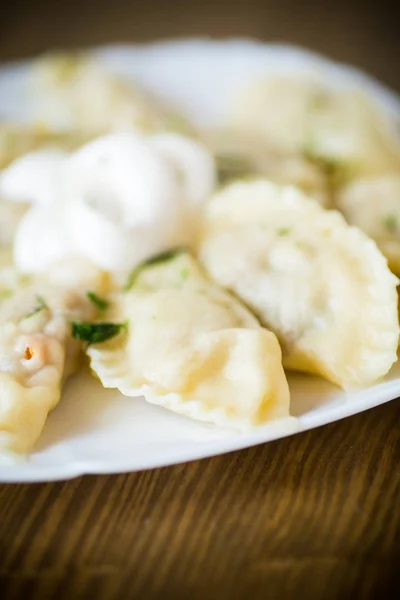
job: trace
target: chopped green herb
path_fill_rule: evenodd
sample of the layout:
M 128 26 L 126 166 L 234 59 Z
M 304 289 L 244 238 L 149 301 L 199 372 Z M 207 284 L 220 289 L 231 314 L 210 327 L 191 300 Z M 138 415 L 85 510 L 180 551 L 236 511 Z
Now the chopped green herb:
M 392 214 L 388 214 L 383 217 L 383 223 L 386 229 L 391 233 L 396 233 L 397 229 L 398 221 L 396 215 Z
M 156 265 L 162 263 L 167 262 L 171 260 L 177 256 L 182 253 L 187 252 L 186 248 L 178 247 L 158 254 L 153 256 L 139 264 L 138 266 L 133 269 L 128 278 L 128 280 L 124 288 L 124 291 L 129 291 L 142 271 L 148 267 Z
M 350 173 L 350 167 L 339 160 L 331 157 L 324 156 L 318 153 L 312 144 L 306 144 L 301 151 L 303 158 L 320 170 L 326 178 L 327 183 L 331 191 L 335 191 L 337 187 L 343 184 L 348 180 Z
M 338 160 L 318 154 L 310 149 L 305 149 L 303 152 L 303 156 L 304 158 L 318 167 L 328 176 L 332 176 L 341 168 L 341 164 Z
M 19 275 L 18 277 L 18 281 L 21 286 L 26 285 L 30 282 L 30 278 L 31 279 L 29 275 Z
M 186 280 L 189 276 L 189 270 L 185 267 L 183 267 L 180 272 L 180 276 L 182 281 L 186 281 Z
M 109 307 L 110 303 L 106 300 L 102 298 L 101 298 L 96 294 L 94 292 L 88 291 L 87 293 L 87 297 L 100 311 L 104 311 Z
M 256 174 L 256 170 L 249 159 L 247 157 L 233 154 L 220 154 L 215 156 L 219 184 L 224 185 L 229 182 L 236 179 L 242 179 Z
M 87 323 L 72 321 L 72 337 L 77 340 L 87 342 L 88 346 L 92 344 L 100 343 L 110 339 L 119 334 L 122 330 L 126 330 L 128 325 L 127 322 L 123 323 L 102 322 L 100 323 Z
M 277 234 L 280 236 L 285 236 L 289 234 L 291 230 L 290 228 L 281 228 L 277 230 Z
M 0 290 L 0 301 L 6 300 L 7 299 L 13 295 L 13 293 L 11 290 L 7 289 L 2 289 L 4 290 Z
M 298 149 L 298 150 L 303 157 L 307 160 L 313 161 L 315 158 L 319 156 L 317 150 L 315 141 L 311 138 L 308 139 L 303 141 L 300 145 Z
M 37 305 L 32 311 L 32 312 L 28 314 L 25 318 L 29 318 L 40 312 L 45 309 L 49 309 L 45 301 L 42 297 L 38 295 L 36 298 L 37 300 Z

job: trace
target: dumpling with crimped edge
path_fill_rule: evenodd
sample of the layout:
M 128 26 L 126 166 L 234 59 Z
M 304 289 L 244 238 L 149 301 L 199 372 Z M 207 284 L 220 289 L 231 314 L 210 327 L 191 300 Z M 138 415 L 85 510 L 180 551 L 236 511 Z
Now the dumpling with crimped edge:
M 396 129 L 397 123 L 382 110 L 372 96 L 352 85 L 335 85 L 327 81 L 318 72 L 296 73 L 267 74 L 240 91 L 234 101 L 229 122 L 234 129 L 258 136 L 275 146 L 280 147 L 288 151 L 304 153 L 308 158 L 314 158 L 317 162 L 326 161 L 330 171 L 334 168 L 340 178 L 357 175 L 388 173 L 400 167 L 400 144 Z
M 71 322 L 75 319 L 93 319 L 97 317 L 98 307 L 86 293 L 103 294 L 108 288 L 108 276 L 92 265 L 81 258 L 58 263 L 44 276 L 26 281 L 13 288 L 9 297 L 0 304 L 0 453 L 29 453 L 41 433 L 49 413 L 60 400 L 63 382 L 77 368 L 80 344 L 71 338 Z
M 400 172 L 385 176 L 356 179 L 341 189 L 337 196 L 337 208 L 342 212 L 349 223 L 357 226 L 374 239 L 381 250 L 388 260 L 389 265 L 393 272 L 400 275 Z
M 119 294 L 107 315 L 107 320 L 127 323 L 126 331 L 104 343 L 89 346 L 87 352 L 91 360 L 91 367 L 106 388 L 118 388 L 126 396 L 145 396 L 147 401 L 193 418 L 232 428 L 242 429 L 289 416 L 289 391 L 281 360 L 281 351 L 275 335 L 260 326 L 255 317 L 238 301 L 209 280 L 192 257 L 185 252 L 171 252 L 152 259 L 134 271 L 130 281 L 129 290 Z
M 221 285 L 237 294 L 257 315 L 265 326 L 275 332 L 282 346 L 284 367 L 320 375 L 344 388 L 357 387 L 370 384 L 387 373 L 395 361 L 399 335 L 396 288 L 398 281 L 388 268 L 386 261 L 372 240 L 356 228 L 349 226 L 338 212 L 326 210 L 294 188 L 277 186 L 262 179 L 252 183 L 235 183 L 214 196 L 207 206 L 199 255 L 212 277 Z

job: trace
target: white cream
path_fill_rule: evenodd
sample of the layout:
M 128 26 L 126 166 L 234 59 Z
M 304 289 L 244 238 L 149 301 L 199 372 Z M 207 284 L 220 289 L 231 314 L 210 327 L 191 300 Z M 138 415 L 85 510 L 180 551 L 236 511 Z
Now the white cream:
M 15 239 L 14 254 L 16 267 L 25 272 L 40 272 L 55 260 L 70 254 L 80 254 L 89 258 L 102 268 L 117 272 L 128 270 L 147 257 L 173 246 L 192 243 L 196 236 L 196 228 L 201 203 L 213 189 L 215 179 L 214 164 L 210 154 L 202 146 L 191 140 L 178 135 L 159 135 L 146 137 L 138 134 L 111 134 L 93 141 L 72 154 L 63 156 L 62 163 L 57 164 L 58 176 L 54 178 L 55 162 L 49 156 L 47 176 L 39 181 L 31 174 L 29 163 L 25 173 L 25 185 L 32 188 L 31 197 L 35 204 L 20 222 Z M 38 199 L 42 193 L 43 201 Z
M 210 153 L 206 151 L 204 146 L 196 143 L 186 137 L 174 134 L 160 134 L 152 137 L 150 141 L 151 145 L 159 151 L 175 166 L 183 180 L 185 195 L 193 204 L 197 204 L 203 201 L 213 188 L 215 184 L 214 162 Z
M 128 227 L 153 222 L 158 213 L 166 207 L 170 208 L 174 198 L 181 195 L 181 187 L 174 171 L 144 136 L 128 134 L 111 134 L 90 142 L 72 155 L 66 162 L 67 182 L 70 197 L 77 197 L 87 205 L 100 212 L 108 219 L 120 226 Z
M 19 202 L 44 205 L 48 205 L 53 203 L 62 190 L 60 183 L 62 176 L 65 159 L 69 154 L 59 149 L 48 149 L 31 152 L 26 154 L 16 160 L 0 174 L 0 197 L 6 201 Z
M 66 207 L 61 203 L 52 206 L 36 206 L 30 209 L 21 220 L 14 239 L 14 263 L 18 270 L 27 273 L 40 273 L 46 270 L 51 264 L 60 259 L 75 252 L 70 238 L 66 219 L 68 218 Z

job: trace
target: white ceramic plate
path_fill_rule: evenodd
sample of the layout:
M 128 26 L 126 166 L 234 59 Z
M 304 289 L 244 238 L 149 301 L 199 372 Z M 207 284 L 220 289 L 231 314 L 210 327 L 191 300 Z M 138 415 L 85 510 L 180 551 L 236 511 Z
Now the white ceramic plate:
M 241 435 L 196 422 L 148 404 L 142 399 L 123 398 L 118 392 L 105 390 L 87 373 L 81 373 L 69 381 L 61 402 L 50 416 L 35 451 L 28 461 L 17 465 L 4 463 L 0 467 L 0 482 L 46 481 L 69 478 L 86 473 L 111 473 L 147 469 L 200 458 L 251 446 L 329 423 L 368 409 L 400 396 L 400 365 L 396 364 L 385 380 L 369 388 L 351 395 L 320 379 L 301 375 L 289 375 L 292 400 L 292 418 L 257 429 L 249 434 Z M 287 46 L 262 44 L 245 40 L 214 42 L 203 40 L 185 40 L 142 46 L 123 46 L 98 49 L 96 53 L 109 67 L 127 77 L 140 82 L 180 109 L 199 124 L 218 124 L 232 95 L 238 87 L 259 73 L 276 70 L 315 70 L 338 85 L 356 84 L 372 93 L 384 109 L 397 119 L 400 114 L 400 101 L 395 95 L 358 71 L 351 68 L 335 64 L 313 54 Z M 31 107 L 27 93 L 27 63 L 0 67 L 0 115 L 25 120 L 29 117 Z

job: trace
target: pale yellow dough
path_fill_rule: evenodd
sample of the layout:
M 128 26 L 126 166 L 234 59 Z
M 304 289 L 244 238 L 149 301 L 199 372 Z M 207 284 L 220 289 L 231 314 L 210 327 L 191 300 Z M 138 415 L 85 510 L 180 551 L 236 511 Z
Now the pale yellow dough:
M 342 212 L 349 223 L 357 226 L 374 239 L 388 260 L 390 268 L 398 275 L 400 275 L 400 173 L 386 176 L 357 179 L 347 185 L 337 195 L 337 207 Z
M 237 132 L 229 129 L 211 130 L 202 132 L 202 141 L 214 155 L 219 183 L 225 185 L 235 180 L 265 177 L 275 183 L 282 184 L 295 185 L 325 206 L 331 204 L 331 189 L 329 180 L 322 168 L 299 153 L 284 150 L 280 147 L 274 147 L 255 135 L 250 135 L 245 132 Z
M 55 148 L 70 151 L 75 149 L 80 145 L 88 141 L 91 137 L 78 131 L 70 132 L 66 131 L 57 133 L 42 125 L 22 125 L 13 123 L 3 122 L 0 125 L 0 169 L 4 169 L 15 160 L 27 153 L 46 148 Z
M 0 303 L 0 451 L 19 453 L 30 452 L 41 433 L 49 412 L 59 402 L 63 381 L 77 366 L 77 355 L 80 345 L 71 338 L 71 320 L 92 319 L 97 316 L 97 308 L 86 296 L 87 289 L 99 294 L 104 293 L 108 285 L 107 277 L 96 268 L 80 258 L 58 264 L 41 279 L 36 278 L 25 282 L 14 288 L 11 296 Z
M 128 331 L 107 342 L 88 348 L 92 368 L 105 387 L 117 388 L 126 396 L 144 396 L 148 401 L 193 418 L 239 429 L 243 429 L 289 415 L 289 391 L 281 361 L 281 351 L 275 335 L 261 327 L 253 315 L 238 301 L 209 281 L 190 255 L 183 253 L 164 261 L 149 265 L 139 273 L 130 290 L 119 295 L 106 320 L 127 321 Z
M 142 89 L 113 74 L 90 55 L 67 53 L 50 55 L 38 61 L 32 72 L 33 87 L 38 108 L 37 120 L 53 130 L 77 131 L 90 136 L 96 136 L 115 131 L 143 130 L 149 132 L 164 130 L 181 131 L 190 131 L 191 127 L 185 120 L 173 111 L 166 108 Z
M 383 174 L 398 169 L 400 164 L 400 148 L 395 123 L 388 119 L 369 96 L 355 87 L 341 87 L 328 85 L 315 75 L 304 74 L 294 75 L 282 74 L 262 78 L 254 82 L 250 87 L 243 90 L 233 104 L 230 125 L 237 130 L 260 137 L 270 144 L 288 151 L 297 152 L 334 161 L 343 169 L 345 175 Z
M 326 210 L 294 188 L 277 186 L 266 181 L 234 184 L 214 196 L 207 206 L 200 257 L 213 278 L 221 285 L 237 294 L 258 316 L 263 324 L 276 333 L 283 350 L 284 364 L 287 368 L 318 374 L 345 388 L 369 385 L 387 373 L 395 361 L 399 335 L 396 286 L 397 280 L 388 268 L 386 261 L 372 240 L 356 228 L 348 226 L 339 212 Z

